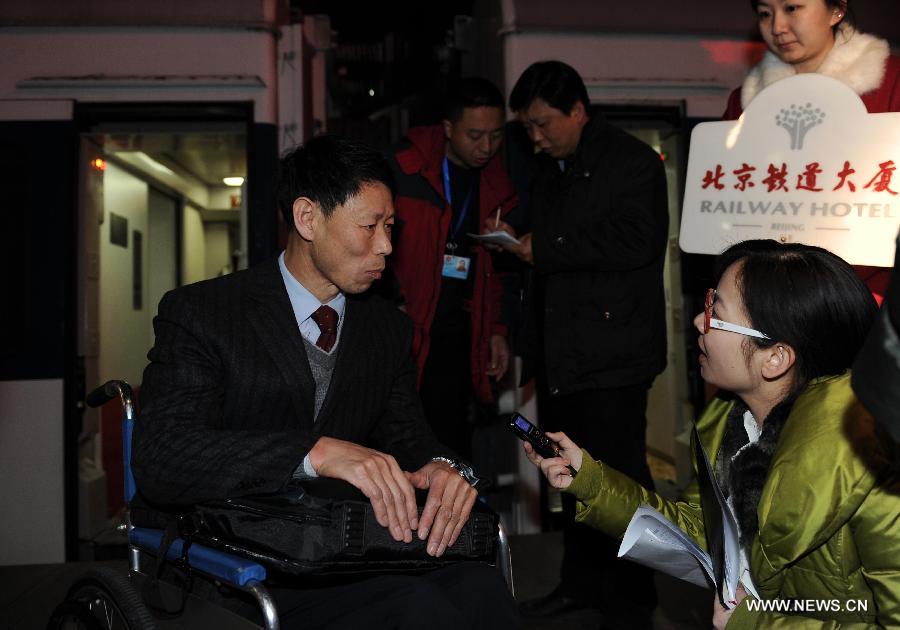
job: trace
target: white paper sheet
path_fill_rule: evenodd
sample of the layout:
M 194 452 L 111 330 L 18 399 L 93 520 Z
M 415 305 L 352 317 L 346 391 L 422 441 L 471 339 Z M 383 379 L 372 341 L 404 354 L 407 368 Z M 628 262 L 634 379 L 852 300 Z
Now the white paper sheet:
M 677 527 L 656 510 L 643 504 L 636 511 L 627 528 L 618 552 L 619 557 L 623 557 L 702 587 L 714 588 L 712 564 L 709 555 L 698 546 Z
M 515 245 L 521 243 L 518 239 L 512 236 L 508 232 L 502 231 L 497 231 L 484 234 L 480 234 L 466 233 L 472 238 L 480 241 L 497 245 Z

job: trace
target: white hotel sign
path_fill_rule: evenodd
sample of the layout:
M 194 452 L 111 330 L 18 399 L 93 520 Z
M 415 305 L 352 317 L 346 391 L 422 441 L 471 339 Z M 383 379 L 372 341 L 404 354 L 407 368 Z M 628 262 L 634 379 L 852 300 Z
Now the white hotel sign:
M 895 241 L 900 221 L 900 113 L 868 114 L 860 98 L 841 82 L 818 74 L 804 74 L 777 82 L 759 94 L 738 121 L 702 123 L 692 133 L 680 238 L 680 248 L 689 253 L 717 254 L 736 241 L 769 237 L 784 242 L 800 242 L 825 247 L 854 264 L 892 267 Z

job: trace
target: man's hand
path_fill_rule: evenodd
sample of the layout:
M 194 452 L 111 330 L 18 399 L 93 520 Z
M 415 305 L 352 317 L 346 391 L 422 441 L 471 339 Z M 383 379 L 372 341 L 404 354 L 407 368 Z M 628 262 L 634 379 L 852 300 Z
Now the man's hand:
M 492 335 L 489 340 L 489 346 L 490 354 L 486 372 L 488 376 L 493 376 L 498 383 L 503 377 L 508 369 L 509 359 L 509 347 L 505 337 L 502 335 Z
M 498 221 L 493 218 L 487 218 L 482 227 L 482 234 L 486 234 L 501 231 L 506 232 L 511 236 L 516 237 L 515 231 L 512 226 L 502 220 Z M 504 247 L 490 243 L 483 243 L 484 247 L 492 251 L 504 251 Z
M 419 527 L 417 507 L 413 487 L 393 457 L 384 453 L 358 445 L 354 443 L 322 436 L 309 452 L 310 462 L 316 472 L 321 476 L 342 479 L 357 487 L 370 500 L 377 522 L 388 529 L 395 541 L 412 542 L 412 531 Z
M 510 252 L 516 255 L 522 261 L 533 265 L 534 262 L 532 248 L 532 234 L 530 232 L 519 237 L 519 244 L 508 245 L 504 247 Z
M 436 557 L 441 556 L 447 548 L 455 543 L 471 512 L 472 507 L 477 497 L 477 492 L 455 469 L 445 462 L 434 461 L 427 464 L 417 471 L 408 475 L 409 479 L 416 488 L 429 490 L 425 506 L 418 527 L 418 536 L 420 540 L 428 539 L 427 554 Z

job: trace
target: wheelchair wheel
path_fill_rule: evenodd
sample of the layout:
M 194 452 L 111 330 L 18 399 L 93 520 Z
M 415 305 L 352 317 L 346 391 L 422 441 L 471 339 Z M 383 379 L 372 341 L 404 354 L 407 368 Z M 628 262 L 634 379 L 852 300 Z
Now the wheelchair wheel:
M 47 626 L 48 630 L 155 630 L 155 623 L 127 576 L 107 568 L 97 568 L 89 571 L 70 588 L 66 598 L 54 611 Z

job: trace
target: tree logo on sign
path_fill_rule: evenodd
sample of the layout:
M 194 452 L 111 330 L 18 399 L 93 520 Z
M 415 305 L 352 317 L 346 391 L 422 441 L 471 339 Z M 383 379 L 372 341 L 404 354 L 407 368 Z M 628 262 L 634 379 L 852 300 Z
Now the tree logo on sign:
M 814 108 L 810 102 L 803 106 L 793 104 L 788 108 L 782 108 L 776 118 L 776 125 L 785 129 L 791 138 L 791 150 L 802 150 L 806 135 L 810 130 L 823 122 L 826 114 L 819 108 Z

